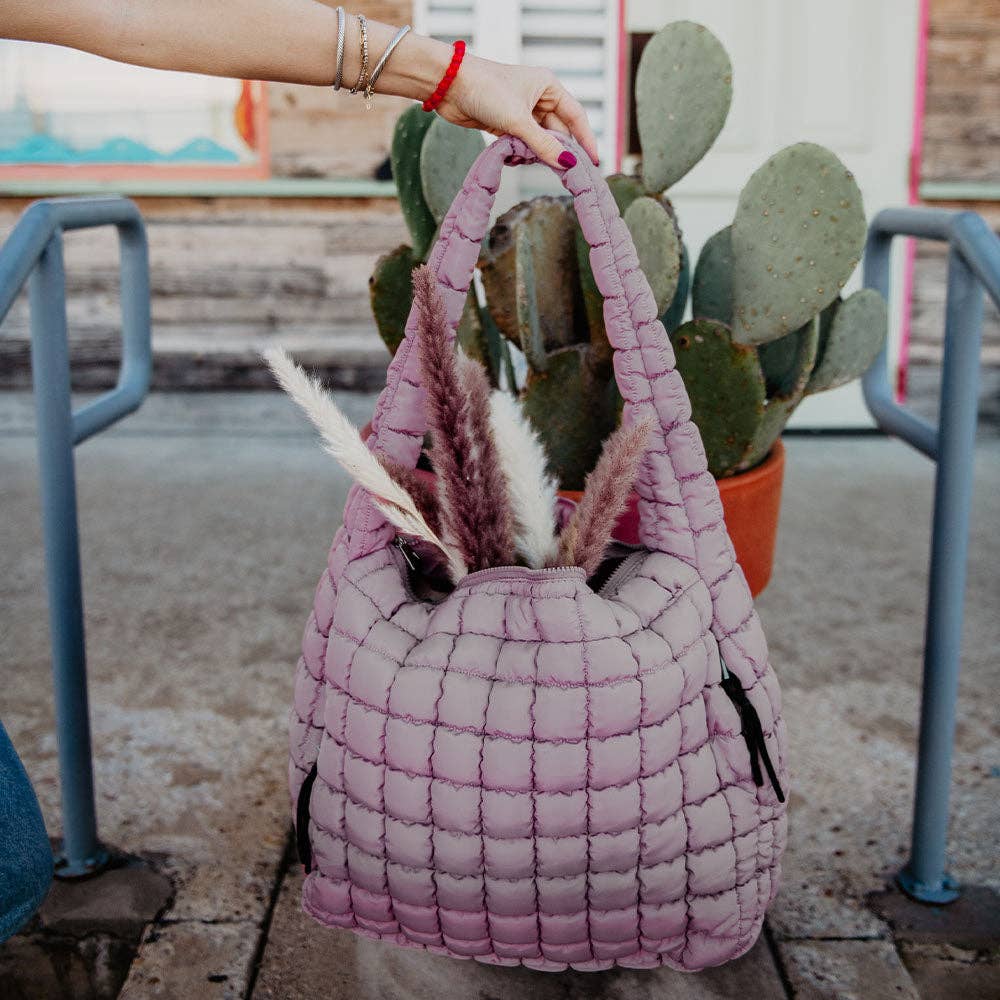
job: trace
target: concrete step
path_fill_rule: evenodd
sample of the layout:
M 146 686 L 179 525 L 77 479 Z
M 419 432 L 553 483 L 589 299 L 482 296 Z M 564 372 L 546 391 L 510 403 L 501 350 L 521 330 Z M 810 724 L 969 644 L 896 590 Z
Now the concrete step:
M 370 324 L 339 325 L 289 324 L 274 328 L 262 323 L 232 323 L 221 325 L 153 325 L 153 389 L 226 389 L 273 388 L 273 381 L 259 355 L 269 346 L 282 346 L 332 387 L 359 390 L 381 389 L 390 355 Z M 73 331 L 70 353 L 73 389 L 107 389 L 116 383 L 120 354 L 119 330 L 102 325 Z M 0 336 L 0 390 L 31 387 L 30 344 L 26 330 L 19 336 Z
M 367 284 L 378 257 L 409 238 L 396 203 L 389 199 L 354 203 L 325 202 L 285 203 L 263 201 L 143 203 L 149 245 L 155 387 L 175 389 L 257 387 L 271 384 L 258 362 L 258 351 L 269 343 L 282 342 L 314 364 L 333 385 L 344 388 L 381 387 L 388 357 L 374 330 Z M 70 333 L 74 388 L 102 388 L 114 384 L 118 365 L 120 316 L 117 238 L 112 228 L 66 233 L 64 247 L 67 288 L 67 322 Z M 30 385 L 28 297 L 22 293 L 0 326 L 0 389 Z M 0 242 L 18 216 L 0 209 Z

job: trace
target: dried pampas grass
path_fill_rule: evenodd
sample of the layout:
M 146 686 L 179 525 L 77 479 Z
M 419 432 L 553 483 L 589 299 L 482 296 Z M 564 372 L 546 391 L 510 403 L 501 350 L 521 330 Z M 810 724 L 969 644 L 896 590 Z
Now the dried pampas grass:
M 377 507 L 396 528 L 406 534 L 421 538 L 440 549 L 446 558 L 451 576 L 455 582 L 467 574 L 467 567 L 455 548 L 445 543 L 431 527 L 412 495 L 396 481 L 362 440 L 357 430 L 347 419 L 316 379 L 311 378 L 281 349 L 275 348 L 265 352 L 264 357 L 280 385 L 303 410 L 322 435 L 325 448 L 361 486 L 368 491 Z
M 471 571 L 514 562 L 514 544 L 509 499 L 489 421 L 489 386 L 481 366 L 461 361 L 454 348 L 445 307 L 431 271 L 424 265 L 413 272 L 414 302 L 416 306 L 422 382 L 426 394 L 428 423 L 432 434 L 432 462 L 438 477 L 438 495 L 442 535 L 456 544 Z
M 490 420 L 500 462 L 506 478 L 514 523 L 516 550 L 528 566 L 538 568 L 549 564 L 557 558 L 559 544 L 556 529 L 557 483 L 547 470 L 547 456 L 539 438 L 524 414 L 517 400 L 508 392 L 497 390 L 490 395 Z
M 580 565 L 589 578 L 598 569 L 618 518 L 624 510 L 647 444 L 653 421 L 647 421 L 620 427 L 607 439 L 596 467 L 586 478 L 584 493 L 580 502 L 560 536 L 557 565 Z
M 383 455 L 378 455 L 378 460 L 394 480 L 411 495 L 417 508 L 435 533 L 440 533 L 440 521 L 437 495 L 434 485 L 426 480 L 418 470 L 404 465 Z

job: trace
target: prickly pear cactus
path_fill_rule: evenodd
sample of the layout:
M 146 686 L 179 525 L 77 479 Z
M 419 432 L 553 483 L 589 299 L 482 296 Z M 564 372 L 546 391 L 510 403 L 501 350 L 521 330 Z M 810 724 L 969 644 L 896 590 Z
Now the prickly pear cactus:
M 423 197 L 435 221 L 439 225 L 444 218 L 474 161 L 485 148 L 485 142 L 479 130 L 460 127 L 436 115 L 429 115 L 433 121 L 420 148 L 420 172 Z
M 767 394 L 765 409 L 747 452 L 735 468 L 737 472 L 752 468 L 766 458 L 783 430 L 790 416 L 803 397 L 815 362 L 819 338 L 819 316 L 815 316 L 801 329 L 757 348 Z
M 836 299 L 860 258 L 867 232 L 861 194 L 854 177 L 832 152 L 816 144 L 802 143 L 782 149 L 755 172 L 741 192 L 732 230 L 733 335 L 742 343 L 759 344 L 796 330 Z
M 646 194 L 646 190 L 638 177 L 624 174 L 615 174 L 607 177 L 606 181 L 618 207 L 619 212 L 623 215 L 634 200 Z
M 525 413 L 537 431 L 548 456 L 550 468 L 563 489 L 578 490 L 583 488 L 585 476 L 596 464 L 604 440 L 618 424 L 620 397 L 613 379 L 596 373 L 590 362 L 590 348 L 584 344 L 555 351 L 546 357 L 544 371 L 530 367 L 522 395 L 522 405 Z
M 412 270 L 420 263 L 410 246 L 403 244 L 379 258 L 369 281 L 369 287 L 372 310 L 378 331 L 391 354 L 395 354 L 405 334 L 405 326 L 412 302 Z
M 697 319 L 680 326 L 671 336 L 679 368 L 691 400 L 692 416 L 702 436 L 713 475 L 719 479 L 753 467 L 765 459 L 803 396 L 814 366 L 819 338 L 819 317 L 815 317 L 801 329 L 761 348 L 736 343 L 728 326 L 715 320 Z
M 642 177 L 615 174 L 606 179 L 631 234 L 677 356 L 714 475 L 721 478 L 753 467 L 765 458 L 802 397 L 853 380 L 867 368 L 885 340 L 886 305 L 873 290 L 839 297 L 864 248 L 865 222 L 860 192 L 849 171 L 832 152 L 807 142 L 782 149 L 753 174 L 741 193 L 734 221 L 707 240 L 695 265 L 689 258 L 674 209 L 664 191 L 686 174 L 708 150 L 726 122 L 732 95 L 732 67 L 720 42 L 702 25 L 682 21 L 665 27 L 649 41 L 639 63 L 636 86 L 638 127 L 642 146 Z M 542 438 L 563 488 L 580 488 L 619 416 L 621 401 L 613 378 L 612 351 L 603 326 L 603 302 L 594 282 L 587 248 L 568 197 L 540 196 L 516 206 L 497 220 L 480 260 L 488 310 L 480 312 L 471 297 L 457 334 L 465 351 L 486 361 L 494 381 L 503 367 L 514 385 L 508 343 L 523 350 L 529 370 L 521 394 L 526 412 Z M 392 146 L 393 169 L 414 248 L 401 247 L 379 261 L 372 279 L 372 304 L 380 333 L 393 351 L 401 337 L 412 294 L 409 271 L 425 257 L 442 218 L 482 145 L 478 135 L 422 113 L 416 106 L 401 117 Z M 682 324 L 690 291 L 694 320 Z
M 692 308 L 694 318 L 713 319 L 728 325 L 732 323 L 733 308 L 732 277 L 733 262 L 731 236 L 731 226 L 727 226 L 709 238 L 704 245 L 698 259 L 692 284 Z
M 636 101 L 638 128 L 642 149 L 642 175 L 647 190 L 660 193 L 682 178 L 704 155 L 714 142 L 727 118 L 732 96 L 732 67 L 727 53 L 715 36 L 703 26 L 689 21 L 681 21 L 667 25 L 651 38 L 643 50 L 636 76 Z
M 751 346 L 735 343 L 727 325 L 712 320 L 701 319 L 682 324 L 671 336 L 677 364 L 691 400 L 692 418 L 698 427 L 708 455 L 710 472 L 718 478 L 733 474 L 750 452 L 758 429 L 763 419 L 767 401 L 765 382 L 756 350 Z
M 676 290 L 673 298 L 661 318 L 666 330 L 670 333 L 682 323 L 686 308 L 692 279 L 690 256 L 685 244 L 681 240 L 681 261 Z
M 845 299 L 838 299 L 832 306 L 819 331 L 817 358 L 805 391 L 810 394 L 841 386 L 859 377 L 866 371 L 880 351 L 887 335 L 888 321 L 887 305 L 881 294 L 873 289 L 861 289 Z
M 545 353 L 588 340 L 583 306 L 579 296 L 574 240 L 576 218 L 570 197 L 541 196 L 514 206 L 497 219 L 479 261 L 489 310 L 501 333 L 527 353 L 537 341 L 539 350 Z M 535 331 L 529 333 L 522 324 L 516 299 L 525 296 L 525 254 L 532 260 L 530 297 L 533 301 L 532 309 L 538 318 Z M 521 271 L 518 272 L 517 245 L 521 245 Z
M 624 220 L 629 230 L 636 248 L 640 266 L 650 283 L 656 304 L 658 313 L 662 314 L 672 301 L 678 285 L 681 267 L 681 243 L 673 218 L 659 201 L 651 197 L 643 196 L 632 201 L 624 214 Z
M 399 118 L 395 127 L 391 146 L 390 159 L 400 207 L 411 236 L 413 257 L 419 261 L 425 260 L 435 234 L 437 225 L 423 195 L 420 160 L 422 144 L 436 116 L 424 112 L 419 104 L 413 104 Z
M 582 488 L 583 479 L 596 460 L 603 441 L 616 425 L 618 396 L 611 367 L 611 351 L 602 327 L 589 324 L 576 253 L 577 222 L 570 197 L 542 196 L 513 207 L 497 220 L 479 261 L 490 314 L 500 332 L 524 352 L 529 372 L 521 393 L 524 410 L 542 438 L 553 471 L 565 489 Z

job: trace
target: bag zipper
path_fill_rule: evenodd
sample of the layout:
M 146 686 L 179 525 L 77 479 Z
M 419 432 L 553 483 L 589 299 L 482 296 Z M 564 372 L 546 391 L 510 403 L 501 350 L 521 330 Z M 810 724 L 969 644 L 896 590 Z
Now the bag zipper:
M 318 774 L 318 763 L 314 762 L 298 793 L 296 808 L 296 819 L 295 826 L 297 854 L 306 874 L 310 873 L 312 869 L 312 854 L 308 828 L 310 816 L 310 801 L 312 790 Z
M 721 661 L 722 674 L 721 686 L 738 711 L 741 722 L 741 732 L 748 749 L 752 778 L 758 788 L 763 786 L 762 762 L 779 802 L 784 803 L 785 797 L 766 746 L 763 730 L 758 713 L 748 698 L 738 678 L 729 672 L 724 662 Z
M 605 597 L 611 590 L 619 587 L 636 573 L 643 560 L 649 553 L 645 548 L 634 546 L 628 546 L 634 549 L 612 573 L 596 593 L 598 596 Z

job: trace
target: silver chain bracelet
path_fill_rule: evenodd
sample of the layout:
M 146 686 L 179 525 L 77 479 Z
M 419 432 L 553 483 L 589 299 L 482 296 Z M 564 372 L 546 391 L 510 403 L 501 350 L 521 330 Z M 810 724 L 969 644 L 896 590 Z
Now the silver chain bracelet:
M 337 56 L 336 73 L 333 88 L 336 92 L 341 89 L 342 83 L 345 43 L 346 15 L 343 6 L 338 6 L 336 9 L 338 24 Z

